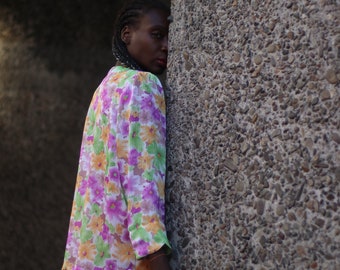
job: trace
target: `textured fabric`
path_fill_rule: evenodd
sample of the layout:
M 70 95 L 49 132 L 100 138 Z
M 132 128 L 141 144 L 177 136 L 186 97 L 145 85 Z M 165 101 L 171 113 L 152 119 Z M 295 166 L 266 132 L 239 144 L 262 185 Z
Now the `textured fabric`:
M 154 253 L 164 245 L 170 247 L 166 234 L 164 220 L 165 141 L 166 135 L 165 106 L 163 89 L 157 77 L 150 73 L 137 71 L 118 66 L 111 69 L 96 91 L 91 102 L 85 122 L 73 205 L 63 267 L 64 270 L 85 269 L 147 269 L 146 260 L 137 260 L 147 255 Z

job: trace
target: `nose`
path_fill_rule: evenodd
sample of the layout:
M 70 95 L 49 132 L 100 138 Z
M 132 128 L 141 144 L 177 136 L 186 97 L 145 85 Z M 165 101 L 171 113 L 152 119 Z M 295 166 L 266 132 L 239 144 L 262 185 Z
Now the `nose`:
M 165 36 L 162 41 L 162 51 L 168 52 L 168 36 Z

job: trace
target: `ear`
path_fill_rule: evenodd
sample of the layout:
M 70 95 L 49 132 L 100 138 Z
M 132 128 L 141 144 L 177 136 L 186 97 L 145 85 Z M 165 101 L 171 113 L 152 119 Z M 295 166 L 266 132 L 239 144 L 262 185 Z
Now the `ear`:
M 121 32 L 121 38 L 123 42 L 127 45 L 129 45 L 131 40 L 131 28 L 127 25 L 125 26 L 124 27 Z

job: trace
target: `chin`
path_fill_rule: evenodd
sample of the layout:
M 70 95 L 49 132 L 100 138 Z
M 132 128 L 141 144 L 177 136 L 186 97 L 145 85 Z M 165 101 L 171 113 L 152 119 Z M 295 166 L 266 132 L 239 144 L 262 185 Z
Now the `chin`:
M 150 72 L 156 75 L 160 75 L 164 72 L 166 68 L 161 67 L 163 68 L 161 68 L 160 67 L 156 68 L 150 69 Z

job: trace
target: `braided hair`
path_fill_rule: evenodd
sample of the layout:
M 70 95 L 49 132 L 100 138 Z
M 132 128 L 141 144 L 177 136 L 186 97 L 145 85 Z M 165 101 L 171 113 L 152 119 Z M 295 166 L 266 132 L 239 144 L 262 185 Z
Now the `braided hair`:
M 154 0 L 131 0 L 126 3 L 119 13 L 116 19 L 113 38 L 112 39 L 112 51 L 115 58 L 124 65 L 132 69 L 139 70 L 143 70 L 136 62 L 131 56 L 128 52 L 126 45 L 121 38 L 121 33 L 124 27 L 128 25 L 135 26 L 139 21 L 140 17 L 150 10 L 153 9 L 159 9 L 165 12 L 170 15 L 170 9 L 166 5 L 161 2 Z

